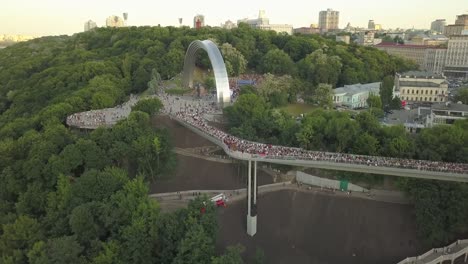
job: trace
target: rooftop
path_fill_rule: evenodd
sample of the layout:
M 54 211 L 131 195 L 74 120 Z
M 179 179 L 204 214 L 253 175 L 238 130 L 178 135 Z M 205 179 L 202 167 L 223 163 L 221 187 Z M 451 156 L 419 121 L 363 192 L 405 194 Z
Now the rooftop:
M 422 123 L 422 121 L 418 116 L 418 109 L 412 109 L 410 110 L 393 110 L 393 113 L 388 115 L 385 121 L 386 124 L 396 125 L 400 124 L 409 123 Z
M 410 48 L 429 49 L 445 49 L 447 48 L 443 48 L 432 45 L 411 45 L 407 44 L 389 43 L 380 43 L 374 46 L 376 47 L 380 47 L 384 48 L 387 47 L 402 48 L 402 49 L 406 48 Z
M 468 112 L 468 105 L 456 103 L 448 102 L 446 103 L 436 103 L 431 106 L 432 110 L 448 110 L 457 111 Z
M 334 93 L 337 94 L 346 94 L 350 95 L 359 93 L 367 91 L 378 92 L 380 88 L 380 82 L 373 82 L 375 83 L 360 84 L 346 85 L 343 87 L 341 87 L 334 89 Z
M 439 88 L 440 86 L 440 84 L 438 83 L 427 81 L 418 81 L 414 80 L 416 81 L 401 81 L 399 82 L 400 86 L 409 87 L 428 87 Z
M 441 74 L 434 74 L 433 72 L 427 71 L 410 71 L 406 72 L 397 74 L 402 78 L 417 78 L 436 79 L 447 79 Z

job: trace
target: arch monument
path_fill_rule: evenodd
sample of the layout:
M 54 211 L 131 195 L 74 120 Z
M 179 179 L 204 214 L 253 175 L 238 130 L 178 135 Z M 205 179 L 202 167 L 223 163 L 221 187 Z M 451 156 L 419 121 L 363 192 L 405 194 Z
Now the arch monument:
M 194 40 L 189 46 L 186 53 L 184 62 L 183 79 L 183 86 L 193 88 L 193 72 L 194 74 L 196 55 L 198 50 L 202 49 L 206 51 L 209 57 L 213 70 L 215 79 L 216 87 L 217 102 L 221 104 L 226 104 L 230 103 L 231 93 L 229 87 L 229 82 L 225 64 L 222 56 L 216 44 L 209 40 Z

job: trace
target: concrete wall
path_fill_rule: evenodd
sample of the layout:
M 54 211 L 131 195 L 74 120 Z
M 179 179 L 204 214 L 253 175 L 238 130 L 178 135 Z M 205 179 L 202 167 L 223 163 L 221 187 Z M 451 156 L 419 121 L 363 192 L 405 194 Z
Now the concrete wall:
M 305 173 L 300 171 L 296 171 L 296 180 L 301 183 L 315 186 L 329 188 L 333 188 L 339 190 L 340 188 L 340 181 L 330 179 L 322 178 L 308 174 Z M 357 185 L 350 183 L 349 182 L 348 186 L 348 190 L 356 192 L 367 192 L 368 190 Z

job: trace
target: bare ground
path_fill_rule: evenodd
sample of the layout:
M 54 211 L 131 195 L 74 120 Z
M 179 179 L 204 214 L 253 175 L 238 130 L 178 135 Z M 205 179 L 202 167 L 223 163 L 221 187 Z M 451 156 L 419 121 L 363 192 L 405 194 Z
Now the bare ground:
M 379 202 L 356 198 L 339 196 L 317 192 L 278 191 L 273 193 L 268 193 L 260 197 L 258 203 L 258 233 L 253 237 L 249 237 L 246 233 L 246 202 L 238 202 L 220 210 L 219 215 L 220 230 L 217 241 L 217 247 L 220 252 L 227 246 L 239 243 L 246 247 L 245 258 L 249 264 L 255 254 L 256 247 L 262 249 L 267 257 L 266 263 L 306 263 L 315 264 L 354 263 L 358 264 L 395 263 L 407 257 L 419 254 L 424 252 L 416 237 L 416 228 L 411 206 L 398 204 Z

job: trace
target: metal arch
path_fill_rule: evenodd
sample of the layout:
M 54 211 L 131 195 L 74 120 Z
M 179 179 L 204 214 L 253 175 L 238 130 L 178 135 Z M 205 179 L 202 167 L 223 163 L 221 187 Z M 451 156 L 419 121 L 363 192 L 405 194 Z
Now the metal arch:
M 217 94 L 217 99 L 218 103 L 230 103 L 230 95 L 229 82 L 225 64 L 222 56 L 218 48 L 215 43 L 210 40 L 195 40 L 190 44 L 188 48 L 185 56 L 183 76 L 183 86 L 193 88 L 193 75 L 195 67 L 196 52 L 201 48 L 207 52 L 214 72 Z

